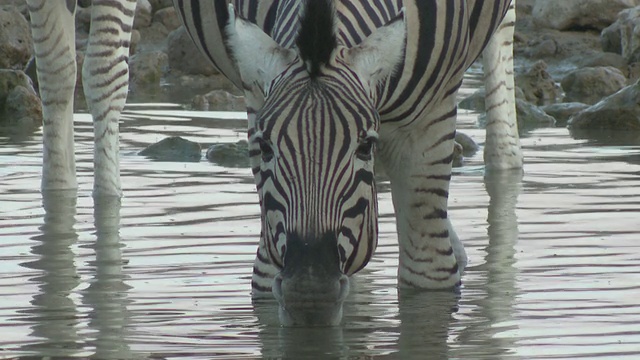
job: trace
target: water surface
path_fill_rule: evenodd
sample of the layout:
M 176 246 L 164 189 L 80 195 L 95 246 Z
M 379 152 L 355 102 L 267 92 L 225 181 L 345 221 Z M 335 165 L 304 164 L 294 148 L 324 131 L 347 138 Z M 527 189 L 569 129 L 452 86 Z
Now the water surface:
M 18 139 L 0 138 L 0 359 L 24 356 L 51 356 L 59 358 L 144 359 L 316 358 L 321 359 L 491 359 L 640 358 L 640 136 L 611 134 L 595 140 L 574 139 L 565 128 L 540 128 L 529 131 L 523 139 L 526 166 L 524 175 L 515 172 L 485 177 L 480 153 L 467 161 L 464 167 L 456 170 L 451 184 L 450 215 L 470 257 L 460 296 L 438 292 L 396 291 L 397 248 L 394 217 L 388 183 L 380 182 L 380 245 L 369 266 L 354 278 L 342 327 L 318 329 L 280 329 L 273 301 L 251 302 L 250 276 L 259 230 L 259 210 L 249 169 L 227 168 L 202 161 L 198 163 L 153 162 L 135 155 L 140 149 L 167 136 L 179 135 L 204 144 L 239 141 L 247 136 L 243 114 L 182 111 L 170 104 L 130 105 L 121 125 L 123 203 L 104 201 L 95 204 L 91 197 L 92 133 L 89 116 L 76 114 L 79 192 L 40 195 L 41 132 Z M 485 132 L 475 126 L 476 113 L 461 113 L 460 128 L 482 143 Z

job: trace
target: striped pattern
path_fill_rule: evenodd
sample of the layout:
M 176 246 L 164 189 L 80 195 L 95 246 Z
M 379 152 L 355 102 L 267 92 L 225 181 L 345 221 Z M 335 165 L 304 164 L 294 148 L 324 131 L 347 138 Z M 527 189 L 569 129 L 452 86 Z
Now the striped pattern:
M 90 36 L 82 71 L 85 96 L 94 121 L 95 146 L 94 155 L 94 196 L 120 196 L 118 120 L 126 101 L 128 89 L 128 63 L 130 40 L 136 4 L 136 0 L 94 0 L 92 4 Z M 73 152 L 73 97 L 77 70 L 75 50 L 75 1 L 60 1 L 28 0 L 37 62 L 37 68 L 44 113 L 44 146 L 42 190 L 76 189 L 75 162 Z
M 289 85 L 271 91 L 266 98 L 241 82 L 225 45 L 226 1 L 174 0 L 191 35 L 200 48 L 225 75 L 245 90 L 248 108 L 252 161 L 263 212 L 263 227 L 254 269 L 253 284 L 254 292 L 269 292 L 271 280 L 282 266 L 282 255 L 287 231 L 333 227 L 355 207 L 368 207 L 366 213 L 374 216 L 373 222 L 362 212 L 349 225 L 355 235 L 364 229 L 371 229 L 363 239 L 344 237 L 339 240 L 343 272 L 349 275 L 364 266 L 376 242 L 369 237 L 376 227 L 375 190 L 370 171 L 361 175 L 351 172 L 347 165 L 357 132 L 369 128 L 378 131 L 376 160 L 381 162 L 391 180 L 400 247 L 399 285 L 423 288 L 446 288 L 458 286 L 466 257 L 448 218 L 447 209 L 455 130 L 456 95 L 465 71 L 479 56 L 510 7 L 510 0 L 335 0 L 338 16 L 338 42 L 349 48 L 359 44 L 376 29 L 400 15 L 403 7 L 407 26 L 405 58 L 397 72 L 371 94 L 354 93 L 353 77 L 330 72 L 333 83 L 320 89 L 309 88 L 294 69 L 290 69 L 273 83 L 286 81 Z M 293 49 L 299 25 L 300 1 L 253 0 L 234 0 L 233 4 L 239 16 L 256 24 L 284 47 Z M 270 145 L 279 158 L 276 168 L 270 168 L 261 157 L 260 138 L 266 135 L 275 142 Z M 323 215 L 313 223 L 304 222 L 300 214 L 311 209 Z M 506 125 L 514 114 L 500 109 L 489 117 L 502 118 Z M 353 115 L 352 109 L 359 106 L 363 108 L 371 125 L 361 123 L 362 117 Z M 333 131 L 323 119 L 337 117 L 344 120 Z M 495 98 L 506 99 L 504 92 L 493 91 L 495 85 L 490 85 L 489 93 Z M 502 76 L 511 74 L 501 71 L 487 77 L 504 81 Z M 503 27 L 507 35 L 514 28 L 512 18 Z M 322 148 L 331 146 L 333 152 L 321 158 Z M 504 85 L 505 92 L 513 91 L 512 81 Z M 288 224 L 282 228 L 271 228 L 270 223 Z M 287 121 L 261 121 L 265 116 Z M 512 44 L 500 39 L 496 48 Z M 512 56 L 507 52 L 498 56 L 507 60 Z M 320 175 L 324 178 L 321 186 L 315 182 Z M 360 199 L 371 203 L 358 205 Z
M 499 28 L 492 38 L 483 53 L 483 64 L 485 71 L 487 122 L 486 144 L 484 150 L 485 167 L 489 170 L 521 169 L 523 164 L 523 157 L 521 149 L 516 118 L 513 64 L 513 36 L 516 17 L 515 0 L 513 0 L 508 12 Z

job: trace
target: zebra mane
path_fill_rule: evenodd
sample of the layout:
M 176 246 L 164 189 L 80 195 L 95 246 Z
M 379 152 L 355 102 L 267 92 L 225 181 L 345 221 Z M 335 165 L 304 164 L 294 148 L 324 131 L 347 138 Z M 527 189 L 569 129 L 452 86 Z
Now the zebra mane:
M 316 78 L 319 74 L 321 65 L 329 62 L 332 53 L 337 46 L 337 38 L 335 32 L 335 10 L 333 0 L 306 0 L 302 16 L 300 20 L 300 26 L 296 42 L 300 58 L 306 63 L 311 78 Z

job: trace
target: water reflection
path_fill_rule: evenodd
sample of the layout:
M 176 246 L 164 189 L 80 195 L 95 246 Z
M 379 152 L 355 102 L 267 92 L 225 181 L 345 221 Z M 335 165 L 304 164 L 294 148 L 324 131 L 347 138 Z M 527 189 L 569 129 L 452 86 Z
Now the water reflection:
M 44 222 L 41 228 L 41 234 L 33 237 L 39 243 L 32 247 L 32 253 L 40 258 L 21 265 L 42 271 L 42 275 L 30 279 L 39 284 L 39 293 L 33 296 L 33 308 L 27 311 L 26 320 L 32 323 L 32 336 L 41 340 L 33 344 L 26 345 L 23 350 L 43 356 L 64 358 L 79 356 L 101 359 L 130 359 L 133 355 L 127 343 L 129 319 L 126 278 L 122 271 L 123 265 L 119 232 L 120 212 L 120 200 L 112 198 L 95 199 L 94 206 L 95 231 L 96 238 L 87 245 L 80 247 L 94 250 L 95 260 L 88 263 L 93 272 L 88 280 L 89 285 L 80 292 L 82 305 L 76 305 L 75 291 L 83 285 L 76 266 L 77 257 L 74 251 L 78 238 L 75 227 L 81 225 L 76 223 L 77 199 L 75 191 L 51 191 L 43 194 Z M 84 320 L 88 313 L 88 325 Z
M 454 350 L 455 358 L 483 358 L 500 359 L 512 356 L 511 352 L 515 345 L 512 339 L 499 336 L 501 332 L 513 329 L 514 307 L 518 293 L 517 285 L 516 252 L 516 246 L 518 239 L 518 220 L 516 214 L 517 199 L 521 191 L 523 173 L 519 171 L 488 172 L 484 179 L 485 188 L 489 196 L 489 201 L 487 221 L 488 244 L 484 249 L 486 256 L 483 263 L 467 270 L 482 281 L 469 284 L 466 294 L 477 293 L 477 296 L 472 297 L 462 305 L 471 308 L 473 321 L 469 321 L 456 339 L 463 345 Z
M 94 199 L 94 214 L 96 234 L 96 240 L 86 246 L 94 251 L 96 259 L 88 264 L 94 269 L 94 275 L 89 281 L 89 286 L 81 292 L 82 296 L 82 303 L 88 308 L 89 320 L 89 327 L 95 334 L 91 343 L 95 349 L 94 358 L 99 359 L 132 359 L 132 353 L 128 343 L 130 316 L 127 306 L 129 302 L 127 293 L 130 288 L 125 282 L 127 278 L 123 271 L 122 246 L 119 235 L 120 219 L 120 200 L 112 197 Z
M 260 337 L 263 357 L 294 359 L 320 357 L 324 359 L 343 358 L 351 356 L 372 356 L 396 359 L 426 359 L 475 358 L 485 357 L 495 359 L 511 356 L 510 350 L 515 346 L 509 338 L 503 339 L 498 334 L 509 329 L 517 294 L 515 261 L 518 226 L 516 207 L 518 196 L 521 190 L 522 171 L 489 173 L 485 178 L 485 186 L 490 198 L 487 221 L 489 242 L 485 249 L 486 257 L 481 265 L 468 269 L 483 279 L 482 283 L 471 283 L 464 292 L 480 292 L 483 296 L 471 296 L 472 300 L 462 301 L 460 294 L 443 291 L 422 291 L 403 289 L 396 292 L 386 290 L 367 279 L 375 275 L 366 270 L 354 278 L 350 295 L 345 304 L 343 326 L 334 328 L 280 328 L 277 315 L 277 303 L 272 300 L 254 301 L 254 312 L 261 326 Z M 473 321 L 462 321 L 457 314 L 460 306 L 470 307 Z
M 38 243 L 31 247 L 32 254 L 39 256 L 37 260 L 20 264 L 31 269 L 40 270 L 40 274 L 30 280 L 38 284 L 39 292 L 33 296 L 31 303 L 33 307 L 24 311 L 28 321 L 33 324 L 31 334 L 34 338 L 41 339 L 38 343 L 25 346 L 25 351 L 41 353 L 43 356 L 68 357 L 76 355 L 82 347 L 81 340 L 78 330 L 80 320 L 77 307 L 71 296 L 73 291 L 81 282 L 75 264 L 75 255 L 72 248 L 76 243 L 78 236 L 74 229 L 76 210 L 76 200 L 75 193 L 62 191 L 46 193 L 43 197 L 43 205 L 45 210 L 44 223 L 40 228 L 41 234 L 31 238 Z

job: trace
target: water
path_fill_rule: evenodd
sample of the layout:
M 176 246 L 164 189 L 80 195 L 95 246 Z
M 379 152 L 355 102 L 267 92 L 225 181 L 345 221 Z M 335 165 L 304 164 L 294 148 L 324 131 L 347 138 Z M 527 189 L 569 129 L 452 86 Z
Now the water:
M 251 302 L 250 275 L 259 229 L 259 210 L 249 169 L 225 168 L 204 161 L 197 163 L 153 162 L 137 156 L 136 151 L 169 135 L 179 135 L 202 143 L 235 142 L 245 137 L 246 123 L 239 114 L 180 111 L 169 104 L 130 105 L 121 127 L 123 204 L 102 201 L 96 205 L 91 197 L 91 129 L 88 115 L 76 115 L 79 193 L 40 195 L 41 133 L 19 139 L 0 138 L 0 359 L 28 356 L 52 356 L 56 358 L 143 359 L 317 358 L 322 359 L 489 359 L 640 358 L 640 137 L 632 134 L 589 140 L 573 139 L 565 128 L 537 128 L 522 138 L 526 161 L 525 174 L 513 173 L 484 178 L 481 154 L 467 160 L 466 166 L 456 171 L 451 184 L 450 213 L 457 231 L 466 246 L 470 260 L 460 297 L 448 293 L 396 291 L 397 248 L 393 211 L 387 182 L 380 185 L 380 246 L 368 267 L 355 277 L 341 328 L 289 329 L 279 328 L 274 301 Z M 461 113 L 460 128 L 482 143 L 484 135 L 475 125 L 476 114 Z

